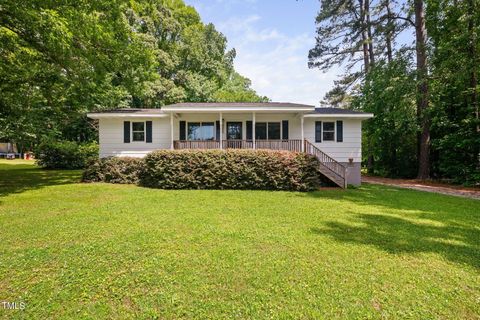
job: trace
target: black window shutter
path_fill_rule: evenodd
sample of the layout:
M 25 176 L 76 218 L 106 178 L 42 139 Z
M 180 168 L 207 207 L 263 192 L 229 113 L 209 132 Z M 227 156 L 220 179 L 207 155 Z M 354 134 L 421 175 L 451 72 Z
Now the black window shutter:
M 284 140 L 288 140 L 289 138 L 289 121 L 287 120 L 282 120 L 282 139 Z
M 343 121 L 338 121 L 336 122 L 337 130 L 337 142 L 343 142 Z
M 182 140 L 186 140 L 186 122 L 184 121 L 179 121 L 179 139 Z
M 220 121 L 217 120 L 216 123 L 216 140 L 219 141 L 220 139 Z
M 146 143 L 152 143 L 152 121 L 146 121 Z
M 248 140 L 252 140 L 253 134 L 253 122 L 251 121 L 246 121 L 246 139 Z
M 322 140 L 322 122 L 320 121 L 315 121 L 315 142 L 321 142 Z
M 124 143 L 130 143 L 130 121 L 124 121 Z

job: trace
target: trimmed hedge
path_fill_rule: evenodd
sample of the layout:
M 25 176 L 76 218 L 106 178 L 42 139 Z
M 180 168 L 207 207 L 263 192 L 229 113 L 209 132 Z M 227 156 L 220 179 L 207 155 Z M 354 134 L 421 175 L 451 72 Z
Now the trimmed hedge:
M 183 150 L 177 151 L 161 150 L 150 153 L 144 159 L 120 158 L 110 158 L 99 160 L 90 166 L 84 173 L 84 181 L 100 181 L 118 183 L 136 183 L 147 187 L 167 189 L 246 189 L 308 191 L 317 189 L 321 184 L 318 168 L 318 160 L 313 156 L 301 153 L 282 151 L 258 150 Z
M 34 149 L 34 153 L 37 164 L 42 167 L 49 169 L 81 169 L 86 167 L 89 162 L 98 157 L 99 148 L 97 143 L 89 143 L 81 144 L 71 141 L 63 141 L 47 140 L 42 142 Z
M 145 158 L 145 166 L 140 172 L 140 183 L 144 186 L 166 189 L 252 189 L 275 190 L 292 190 L 303 191 L 315 189 L 319 186 L 319 176 L 317 171 L 318 163 L 315 157 L 300 153 L 296 153 L 281 151 L 255 150 L 196 150 L 166 151 L 162 150 L 150 153 Z
M 138 182 L 139 172 L 144 165 L 144 160 L 139 158 L 123 157 L 122 158 L 116 157 L 111 157 L 107 158 L 97 159 L 91 162 L 84 171 L 82 179 L 85 182 L 103 182 L 123 184 L 137 184 Z

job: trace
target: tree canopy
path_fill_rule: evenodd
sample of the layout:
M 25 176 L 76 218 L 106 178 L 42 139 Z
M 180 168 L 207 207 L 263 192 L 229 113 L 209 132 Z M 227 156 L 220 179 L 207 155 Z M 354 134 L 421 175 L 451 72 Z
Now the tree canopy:
M 268 99 L 257 95 L 250 85 L 250 81 L 234 71 L 233 64 L 236 50 L 227 50 L 227 39 L 210 24 L 204 24 L 196 10 L 181 0 L 66 0 L 53 1 L 35 0 L 27 1 L 5 0 L 0 5 L 0 139 L 12 140 L 21 145 L 30 146 L 46 136 L 58 136 L 66 139 L 83 141 L 95 139 L 96 134 L 85 117 L 87 111 L 127 107 L 156 108 L 166 104 L 187 101 L 263 101 Z
M 480 184 L 480 131 L 478 91 L 478 75 L 480 64 L 478 59 L 480 26 L 480 13 L 478 0 L 411 0 L 407 1 L 385 0 L 321 0 L 321 6 L 317 18 L 317 30 L 316 45 L 309 53 L 309 67 L 327 70 L 334 66 L 344 66 L 345 74 L 335 84 L 334 88 L 324 97 L 323 104 L 374 112 L 375 118 L 364 123 L 364 161 L 371 173 L 395 177 L 410 177 L 447 179 L 461 183 Z

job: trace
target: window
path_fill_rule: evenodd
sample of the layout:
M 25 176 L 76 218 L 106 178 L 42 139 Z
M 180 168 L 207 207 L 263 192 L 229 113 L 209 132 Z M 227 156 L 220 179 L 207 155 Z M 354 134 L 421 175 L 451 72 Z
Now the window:
M 281 131 L 280 127 L 281 127 L 279 122 L 274 122 L 276 123 L 268 123 L 268 139 L 271 140 L 279 140 L 281 135 Z
M 227 136 L 227 140 L 242 140 L 242 126 L 243 126 L 242 122 L 227 122 L 226 124 Z
M 255 139 L 260 140 L 267 140 L 267 123 L 255 123 Z
M 255 123 L 255 139 L 258 140 L 280 140 L 281 134 L 281 126 L 280 122 L 259 122 Z
M 187 139 L 190 140 L 214 140 L 215 138 L 215 132 L 214 123 L 212 122 L 189 122 L 187 128 Z
M 143 122 L 132 122 L 132 141 L 145 141 L 145 123 Z
M 326 141 L 334 141 L 335 137 L 335 123 L 333 122 L 323 122 L 323 140 Z

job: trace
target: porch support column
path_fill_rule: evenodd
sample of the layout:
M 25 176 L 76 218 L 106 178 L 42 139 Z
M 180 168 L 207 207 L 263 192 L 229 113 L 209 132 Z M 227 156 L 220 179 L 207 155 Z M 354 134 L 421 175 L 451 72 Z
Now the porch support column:
M 220 132 L 219 139 L 220 139 L 219 143 L 220 145 L 220 149 L 223 149 L 223 125 L 222 121 L 223 115 L 222 113 L 219 113 L 219 118 Z
M 252 115 L 252 141 L 253 149 L 256 149 L 256 145 L 255 132 L 256 116 L 256 114 L 255 111 Z
M 170 149 L 173 150 L 174 148 L 174 115 L 173 113 L 174 112 L 170 113 L 170 128 L 171 144 Z
M 303 112 L 300 116 L 301 128 L 301 150 L 303 153 L 305 148 L 304 131 L 304 117 Z

